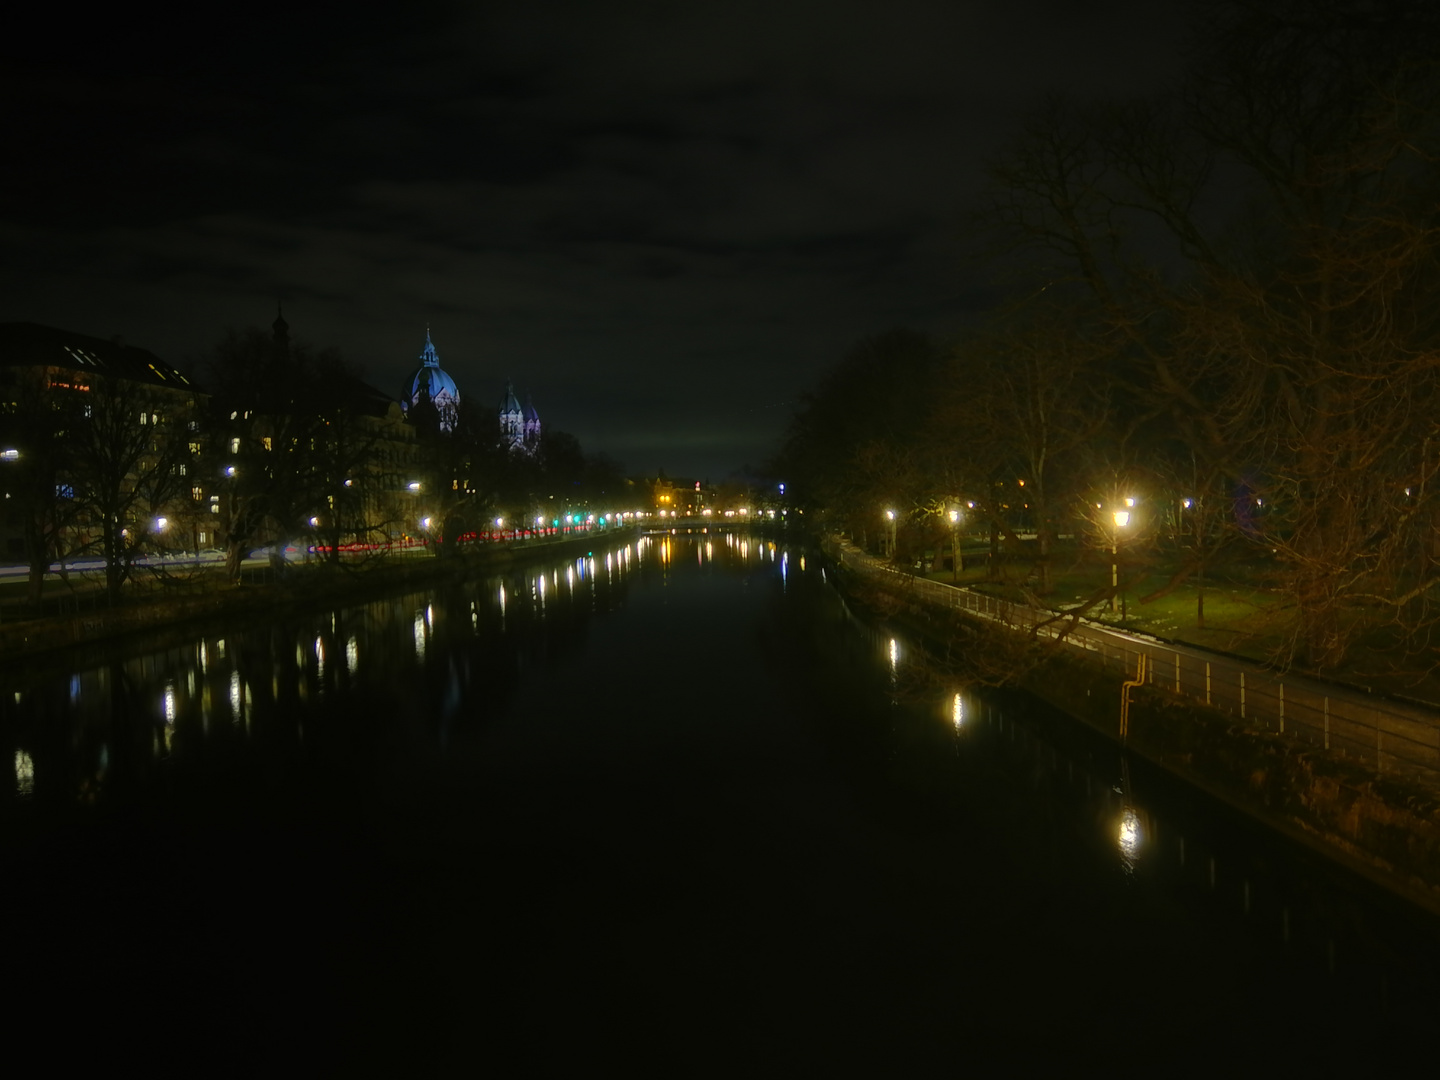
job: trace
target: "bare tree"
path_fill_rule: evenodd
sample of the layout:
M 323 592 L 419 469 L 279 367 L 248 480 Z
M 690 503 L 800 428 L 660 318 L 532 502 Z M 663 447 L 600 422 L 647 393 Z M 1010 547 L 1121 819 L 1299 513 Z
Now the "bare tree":
M 1032 123 L 1019 150 L 1000 168 L 995 218 L 1016 237 L 1050 254 L 1045 272 L 1061 269 L 1087 286 L 1099 313 L 1124 342 L 1126 388 L 1142 406 L 1167 417 L 1213 485 L 1224 474 L 1233 494 L 1229 527 L 1237 537 L 1279 558 L 1294 617 L 1284 656 L 1324 669 L 1342 663 L 1356 637 L 1387 621 L 1409 637 L 1433 623 L 1434 566 L 1415 557 L 1416 519 L 1428 514 L 1433 467 L 1421 450 L 1434 427 L 1439 326 L 1432 302 L 1439 265 L 1432 208 L 1440 191 L 1440 146 L 1435 125 L 1437 21 L 1428 6 L 1298 1 L 1268 5 L 1216 4 L 1184 85 L 1163 101 L 1079 111 L 1054 102 Z
M 4 490 L 7 511 L 19 517 L 28 570 L 27 600 L 33 610 L 38 610 L 44 578 L 52 562 L 66 559 L 83 506 L 75 499 L 76 465 L 73 434 L 84 420 L 80 393 L 68 386 L 56 387 L 43 369 L 18 369 L 11 371 L 0 412 L 0 437 L 7 458 L 0 460 L 0 484 Z
M 98 544 L 104 561 L 107 597 L 113 604 L 133 571 L 135 557 L 150 544 L 159 512 L 189 494 L 189 422 L 196 406 L 190 397 L 134 380 L 91 374 L 80 417 L 69 432 L 75 467 L 75 499 L 99 531 Z
M 354 426 L 337 389 L 351 378 L 337 352 L 291 344 L 284 321 L 277 319 L 273 335 L 254 329 L 228 333 L 216 347 L 209 380 L 213 391 L 205 422 L 205 471 L 219 498 L 221 528 L 225 537 L 227 573 L 238 582 L 241 562 L 252 548 L 268 544 L 273 568 L 283 569 L 286 542 L 311 534 L 329 514 L 333 500 L 348 498 L 344 483 L 372 449 L 372 442 Z
M 929 424 L 933 443 L 947 464 L 953 491 L 968 493 L 966 510 L 991 524 L 993 568 L 1000 534 L 1022 525 L 1035 529 L 1039 593 L 1048 594 L 1052 588 L 1051 561 L 1060 517 L 1070 512 L 1084 479 L 1077 467 L 1081 451 L 1105 432 L 1110 419 L 1107 405 L 1113 377 L 1103 367 L 1109 358 L 1103 342 L 1097 342 L 1073 313 L 1042 308 L 962 343 L 955 352 Z

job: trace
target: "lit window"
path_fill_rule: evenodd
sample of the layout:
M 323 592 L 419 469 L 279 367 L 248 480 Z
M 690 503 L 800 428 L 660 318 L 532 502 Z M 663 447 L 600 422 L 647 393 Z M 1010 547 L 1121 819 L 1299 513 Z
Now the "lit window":
M 230 451 L 233 453 L 238 453 L 240 448 L 240 438 L 231 438 Z

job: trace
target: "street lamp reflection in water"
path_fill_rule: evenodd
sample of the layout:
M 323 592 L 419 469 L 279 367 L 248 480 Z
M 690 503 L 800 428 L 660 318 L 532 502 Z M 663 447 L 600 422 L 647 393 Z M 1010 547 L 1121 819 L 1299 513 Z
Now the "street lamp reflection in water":
M 1135 809 L 1127 805 L 1123 807 L 1118 830 L 1117 841 L 1121 856 L 1122 864 L 1127 873 L 1132 873 L 1138 860 L 1143 837 L 1139 817 Z
M 25 750 L 17 749 L 14 755 L 14 766 L 16 790 L 16 796 L 28 796 L 34 793 L 34 767 L 32 758 Z

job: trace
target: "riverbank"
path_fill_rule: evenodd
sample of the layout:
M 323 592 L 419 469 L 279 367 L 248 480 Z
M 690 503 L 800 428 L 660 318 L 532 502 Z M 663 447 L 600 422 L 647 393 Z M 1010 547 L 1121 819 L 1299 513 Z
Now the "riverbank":
M 1102 663 L 1065 653 L 1053 640 L 1039 639 L 933 602 L 927 593 L 905 588 L 903 577 L 863 574 L 852 566 L 838 574 L 842 589 L 854 600 L 925 641 L 933 654 L 955 664 L 958 677 L 1021 688 L 1198 788 L 1440 915 L 1440 791 L 1414 777 L 1380 773 L 1357 761 L 1300 741 L 1294 732 L 1265 731 L 1253 722 L 1176 697 L 1152 683 L 1132 688 L 1127 731 L 1121 736 L 1120 705 L 1124 677 Z
M 70 615 L 8 622 L 0 626 L 0 655 L 8 663 L 56 650 L 105 642 L 126 636 L 217 618 L 273 613 L 330 599 L 359 599 L 406 584 L 419 584 L 447 578 L 459 580 L 503 571 L 512 566 L 540 559 L 585 554 L 599 544 L 608 545 L 633 534 L 633 530 L 622 529 L 557 538 L 470 546 L 444 558 L 416 557 L 359 564 L 290 565 L 280 578 L 263 584 L 232 584 L 215 577 L 128 599 L 113 607 L 97 607 Z

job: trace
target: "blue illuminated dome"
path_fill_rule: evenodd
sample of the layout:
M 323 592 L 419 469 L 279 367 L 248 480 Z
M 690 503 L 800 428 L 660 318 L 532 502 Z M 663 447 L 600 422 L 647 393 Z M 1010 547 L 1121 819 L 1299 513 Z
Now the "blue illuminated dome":
M 433 404 L 437 412 L 441 430 L 452 431 L 457 418 L 460 401 L 459 389 L 452 377 L 439 366 L 438 357 L 427 327 L 425 346 L 420 358 L 421 364 L 409 381 L 401 400 L 402 407 L 408 415 L 411 409 L 426 402 Z

